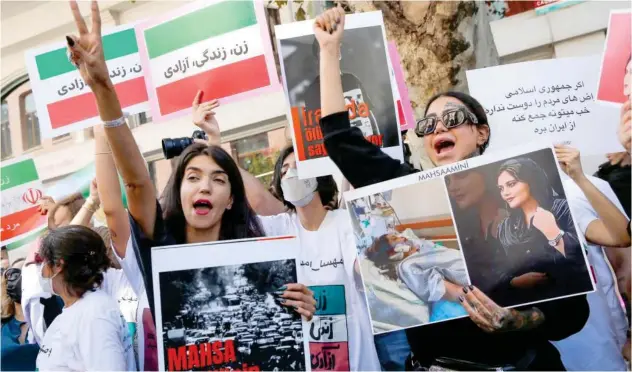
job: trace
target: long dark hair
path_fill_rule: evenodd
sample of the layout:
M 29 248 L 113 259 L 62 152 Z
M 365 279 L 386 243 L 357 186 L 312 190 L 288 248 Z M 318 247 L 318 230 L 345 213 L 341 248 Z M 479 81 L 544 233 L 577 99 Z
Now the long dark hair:
M 104 242 L 100 235 L 88 227 L 77 225 L 70 225 L 50 230 L 41 242 L 39 254 L 49 265 L 58 264 L 63 259 L 63 269 L 61 274 L 69 292 L 74 296 L 81 297 L 85 292 L 95 290 L 103 282 L 103 273 L 110 267 L 110 262 Z
M 484 108 L 480 103 L 480 102 L 473 97 L 465 93 L 453 91 L 447 91 L 445 92 L 439 93 L 431 97 L 427 103 L 424 112 L 424 116 L 426 115 L 429 107 L 435 100 L 441 97 L 451 97 L 459 100 L 476 116 L 478 123 L 476 126 L 482 126 L 484 125 L 489 127 L 487 116 Z M 491 135 L 491 129 L 490 127 L 488 139 L 483 144 L 479 146 L 479 153 L 482 155 L 488 146 Z
M 243 181 L 238 166 L 229 154 L 219 146 L 209 146 L 202 144 L 192 144 L 178 158 L 175 170 L 169 180 L 163 192 L 161 203 L 165 225 L 173 235 L 177 243 L 186 243 L 186 221 L 181 204 L 180 191 L 186 167 L 191 160 L 198 156 L 208 156 L 227 174 L 231 187 L 231 195 L 233 199 L 232 208 L 224 211 L 221 220 L 219 239 L 224 240 L 240 239 L 264 236 L 263 230 L 247 200 Z
M 508 160 L 501 164 L 497 173 L 497 178 L 502 172 L 507 172 L 519 182 L 523 182 L 528 184 L 533 197 L 543 209 L 549 210 L 552 208 L 555 196 L 557 196 L 550 183 L 546 172 L 536 162 L 529 158 L 522 157 Z M 520 210 L 510 209 L 510 214 L 518 213 L 523 214 Z
M 389 260 L 388 252 L 393 248 L 388 239 L 389 234 L 384 234 L 376 239 L 372 245 L 366 250 L 365 254 L 368 259 L 373 262 L 378 269 L 384 270 L 383 274 L 393 280 L 398 280 L 397 271 L 397 266 L 398 262 L 393 262 Z
M 338 188 L 333 176 L 322 176 L 317 178 L 317 191 L 320 197 L 322 204 L 328 209 L 333 210 L 338 208 L 338 198 L 337 200 Z M 280 153 L 274 167 L 274 173 L 272 181 L 271 181 L 273 194 L 276 198 L 283 202 L 287 209 L 294 211 L 296 208 L 293 204 L 285 200 L 281 186 L 282 173 L 283 163 L 286 157 L 294 152 L 293 146 L 291 145 L 284 148 Z

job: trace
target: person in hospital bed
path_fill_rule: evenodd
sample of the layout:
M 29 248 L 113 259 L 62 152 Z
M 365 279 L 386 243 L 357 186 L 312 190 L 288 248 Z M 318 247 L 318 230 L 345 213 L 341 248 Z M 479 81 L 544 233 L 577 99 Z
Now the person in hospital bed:
M 427 321 L 432 322 L 467 315 L 466 311 L 460 304 L 458 299 L 462 292 L 461 288 L 469 283 L 467 277 L 464 263 L 458 250 L 450 249 L 423 239 L 420 239 L 408 228 L 404 233 L 388 233 L 380 236 L 365 252 L 366 257 L 380 272 L 382 277 L 389 281 L 401 283 L 405 288 L 411 292 L 428 307 L 429 315 Z

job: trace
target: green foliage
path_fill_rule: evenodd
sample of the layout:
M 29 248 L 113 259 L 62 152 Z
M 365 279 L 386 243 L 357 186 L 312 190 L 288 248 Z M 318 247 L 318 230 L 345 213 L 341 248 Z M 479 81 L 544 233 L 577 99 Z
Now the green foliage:
M 243 168 L 251 174 L 255 176 L 266 173 L 274 171 L 274 164 L 279 154 L 279 150 L 269 155 L 263 152 L 259 152 L 243 157 L 240 162 Z M 272 179 L 272 174 L 258 178 L 267 188 L 269 186 Z

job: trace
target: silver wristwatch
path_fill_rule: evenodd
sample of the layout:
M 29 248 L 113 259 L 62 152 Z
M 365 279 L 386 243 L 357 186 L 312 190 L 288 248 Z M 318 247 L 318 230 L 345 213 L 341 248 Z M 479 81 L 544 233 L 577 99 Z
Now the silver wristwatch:
M 564 234 L 565 234 L 563 230 L 560 230 L 560 232 L 553 240 L 549 240 L 548 243 L 550 246 L 555 247 L 559 244 L 560 240 L 563 238 Z

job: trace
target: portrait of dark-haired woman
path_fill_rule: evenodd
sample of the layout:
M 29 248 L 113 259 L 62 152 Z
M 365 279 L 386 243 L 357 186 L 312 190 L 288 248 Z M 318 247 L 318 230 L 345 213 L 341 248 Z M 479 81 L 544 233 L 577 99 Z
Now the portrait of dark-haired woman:
M 505 161 L 498 170 L 498 190 L 507 207 L 509 214 L 498 226 L 498 237 L 507 257 L 498 271 L 506 289 L 503 295 L 495 299 L 500 305 L 507 306 L 548 299 L 592 290 L 592 284 L 567 201 L 552 188 L 546 173 L 534 160 L 524 157 Z

